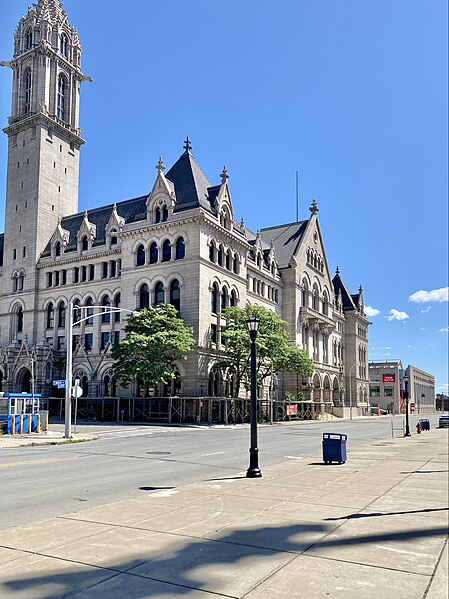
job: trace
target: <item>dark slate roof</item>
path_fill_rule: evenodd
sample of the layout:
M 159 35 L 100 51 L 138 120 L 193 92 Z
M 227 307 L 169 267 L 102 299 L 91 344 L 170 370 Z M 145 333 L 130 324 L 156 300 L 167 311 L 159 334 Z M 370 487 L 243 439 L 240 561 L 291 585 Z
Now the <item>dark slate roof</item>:
M 213 188 L 207 178 L 190 152 L 186 150 L 165 175 L 174 185 L 176 197 L 176 204 L 175 211 L 183 210 L 193 208 L 200 206 L 211 212 L 213 208 L 213 203 L 211 203 L 211 197 L 215 198 L 217 194 L 215 185 Z
M 0 235 L 0 266 L 3 266 L 3 262 L 4 244 L 4 233 L 3 233 L 1 234 Z
M 268 244 L 274 241 L 277 263 L 280 268 L 288 267 L 292 257 L 296 253 L 306 228 L 309 220 L 297 222 L 261 229 L 260 234 L 263 240 Z
M 332 280 L 334 288 L 335 294 L 337 296 L 340 290 L 341 291 L 343 306 L 344 311 L 349 311 L 358 310 L 357 306 L 358 300 L 358 295 L 352 295 L 341 278 L 338 271 Z M 357 298 L 357 301 L 354 301 L 354 298 Z
M 116 206 L 118 215 L 124 218 L 126 223 L 131 223 L 146 219 L 146 203 L 147 195 L 117 203 Z M 104 245 L 106 241 L 106 227 L 112 214 L 113 204 L 93 209 L 87 211 L 88 218 L 89 222 L 96 225 L 96 237 L 93 244 L 93 247 Z M 61 224 L 62 228 L 69 231 L 70 235 L 68 244 L 65 252 L 70 251 L 75 251 L 77 248 L 77 235 L 84 218 L 84 211 L 80 213 L 62 218 Z M 51 254 L 50 240 L 41 256 L 47 256 Z

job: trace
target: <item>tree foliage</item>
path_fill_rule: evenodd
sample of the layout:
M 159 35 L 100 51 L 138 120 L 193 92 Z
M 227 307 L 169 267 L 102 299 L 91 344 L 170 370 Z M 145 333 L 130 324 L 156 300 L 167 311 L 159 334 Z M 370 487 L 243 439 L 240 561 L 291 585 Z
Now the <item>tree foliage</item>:
M 112 356 L 115 361 L 114 366 L 114 374 L 125 388 L 136 377 L 140 379 L 145 386 L 153 387 L 160 382 L 168 383 L 171 377 L 174 362 L 178 360 L 184 360 L 194 343 L 191 329 L 185 326 L 176 309 L 170 304 L 163 304 L 153 307 L 148 307 L 129 315 L 125 328 L 125 338 L 118 344 L 113 346 Z
M 250 339 L 247 325 L 247 321 L 250 316 L 254 316 L 261 320 L 256 340 L 257 354 L 257 376 L 258 386 L 261 386 L 265 378 L 280 371 L 288 371 L 303 376 L 313 373 L 313 363 L 307 353 L 289 341 L 289 336 L 285 328 L 287 323 L 281 319 L 277 313 L 258 306 L 249 305 L 244 308 L 234 307 L 227 307 L 222 312 L 222 318 L 226 321 L 226 325 L 222 327 L 221 337 L 225 348 L 223 357 L 215 364 L 216 368 L 226 371 L 234 377 L 235 383 L 233 393 L 237 395 L 241 384 L 248 386 L 250 375 Z

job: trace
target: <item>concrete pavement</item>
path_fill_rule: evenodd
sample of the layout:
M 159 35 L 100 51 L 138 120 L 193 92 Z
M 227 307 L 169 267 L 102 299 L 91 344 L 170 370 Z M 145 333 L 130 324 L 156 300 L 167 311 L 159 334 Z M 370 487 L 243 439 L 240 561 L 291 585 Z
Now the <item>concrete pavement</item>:
M 276 598 L 284 599 L 329 597 L 337 599 L 447 599 L 448 465 L 448 431 L 439 429 L 406 438 L 373 441 L 351 449 L 349 439 L 347 464 L 323 465 L 321 457 L 294 460 L 263 468 L 263 479 L 246 479 L 243 473 L 181 487 L 156 489 L 149 484 L 147 496 L 80 511 L 69 515 L 3 531 L 0 543 L 0 598 L 23 599 L 71 598 L 76 599 L 155 599 L 232 597 L 249 599 Z

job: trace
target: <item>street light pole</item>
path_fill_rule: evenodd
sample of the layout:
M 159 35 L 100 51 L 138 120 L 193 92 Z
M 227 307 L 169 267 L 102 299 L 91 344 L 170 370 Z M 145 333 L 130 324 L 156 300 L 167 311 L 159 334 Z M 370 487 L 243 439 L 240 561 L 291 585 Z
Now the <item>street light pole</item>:
M 250 462 L 249 467 L 246 473 L 246 477 L 251 478 L 255 478 L 262 477 L 262 473 L 258 465 L 258 455 L 259 451 L 257 445 L 257 383 L 256 360 L 256 345 L 255 343 L 260 322 L 261 321 L 252 315 L 247 321 L 248 328 L 251 342 L 251 360 L 250 364 L 251 372 L 251 395 L 250 444 Z
M 406 437 L 411 436 L 409 422 L 409 397 L 408 390 L 407 390 L 405 391 L 404 392 L 406 405 L 405 406 L 405 411 L 406 409 L 405 416 L 406 416 L 405 421 L 406 422 L 405 427 L 405 435 Z
M 64 437 L 70 439 L 72 435 L 71 432 L 71 403 L 72 381 L 72 355 L 73 351 L 72 340 L 73 316 L 73 302 L 68 302 L 68 311 L 66 315 L 66 376 L 65 399 L 65 430 Z
M 356 364 L 355 364 L 351 366 L 349 370 L 349 394 L 350 420 L 352 420 L 353 419 L 352 414 L 352 390 L 351 373 L 353 369 L 358 365 Z

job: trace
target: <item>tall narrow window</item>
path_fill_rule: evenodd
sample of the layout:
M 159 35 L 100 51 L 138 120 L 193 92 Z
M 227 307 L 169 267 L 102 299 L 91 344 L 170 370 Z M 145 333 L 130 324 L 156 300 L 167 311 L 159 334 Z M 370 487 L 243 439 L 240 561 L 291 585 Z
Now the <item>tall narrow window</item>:
M 164 289 L 163 284 L 162 282 L 158 282 L 155 286 L 154 297 L 154 305 L 159 305 L 164 303 Z
M 65 106 L 66 86 L 66 82 L 64 77 L 61 74 L 58 79 L 58 83 L 57 106 L 57 115 L 61 120 L 65 120 Z
M 55 245 L 55 256 L 60 256 L 61 254 L 61 243 L 59 242 L 58 241 Z
M 114 306 L 117 310 L 118 309 L 120 308 L 121 298 L 121 294 L 119 293 L 117 293 L 114 299 Z M 120 322 L 120 312 L 116 311 L 114 314 L 114 321 L 116 322 Z
M 64 34 L 63 33 L 60 37 L 60 50 L 61 54 L 67 58 L 68 56 L 68 43 L 67 36 Z
M 139 308 L 144 308 L 149 306 L 149 289 L 147 284 L 142 284 L 139 291 Z
M 26 50 L 30 50 L 32 47 L 33 36 L 31 27 L 30 29 L 29 27 L 26 32 L 25 43 L 25 48 Z
M 221 310 L 223 310 L 227 307 L 228 303 L 228 293 L 226 288 L 223 288 L 221 295 Z
M 54 310 L 53 303 L 49 303 L 47 307 L 46 316 L 46 328 L 48 329 L 52 329 L 54 325 Z
M 217 261 L 220 266 L 223 266 L 223 247 L 220 245 L 218 249 L 217 257 Z
M 87 320 L 86 321 L 86 325 L 92 325 L 93 323 L 93 319 L 92 317 L 94 313 L 93 302 L 92 298 L 89 297 L 86 301 L 86 304 L 85 304 L 87 308 L 86 313 Z
M 23 310 L 20 306 L 19 309 L 17 311 L 17 332 L 19 333 L 23 332 Z
M 101 319 L 102 323 L 110 323 L 111 314 L 110 309 L 110 300 L 108 295 L 103 296 L 102 304 L 103 308 L 102 315 Z
M 211 294 L 211 311 L 213 314 L 217 313 L 218 309 L 218 293 L 219 295 L 218 287 L 216 283 L 214 283 L 212 287 Z
M 156 242 L 153 242 L 150 246 L 150 264 L 154 264 L 158 262 L 158 247 Z
M 183 259 L 185 256 L 185 245 L 183 237 L 179 237 L 176 242 L 176 253 L 175 255 L 177 260 L 179 259 Z
M 225 265 L 227 270 L 231 270 L 232 257 L 229 249 L 226 253 Z
M 155 209 L 155 223 L 159 223 L 161 220 L 161 211 L 159 207 Z
M 82 237 L 81 243 L 81 247 L 82 251 L 87 251 L 88 249 L 88 239 L 86 235 Z
M 162 259 L 163 262 L 170 261 L 171 259 L 171 245 L 169 240 L 165 240 L 163 244 Z
M 178 312 L 180 311 L 180 290 L 179 281 L 176 279 L 171 282 L 170 287 L 170 303 L 175 307 Z
M 232 307 L 236 307 L 237 305 L 237 299 L 236 294 L 234 290 L 232 290 L 230 296 L 230 306 Z
M 162 221 L 167 221 L 169 215 L 167 207 L 164 205 L 162 209 Z
M 31 105 L 32 83 L 32 79 L 31 70 L 27 69 L 25 72 L 24 81 L 25 85 L 24 86 L 24 113 L 26 114 L 31 111 Z
M 73 318 L 72 323 L 75 327 L 75 325 L 79 326 L 79 320 L 81 319 L 81 315 L 80 300 L 79 300 L 75 298 L 73 301 L 73 313 L 72 311 Z
M 136 256 L 136 266 L 141 266 L 145 264 L 145 249 L 143 245 L 144 244 L 140 244 L 137 249 Z
M 58 327 L 61 328 L 65 327 L 65 321 L 66 311 L 65 304 L 61 301 L 58 307 Z
M 213 241 L 211 241 L 209 247 L 209 259 L 211 262 L 215 262 L 215 245 Z
M 112 230 L 111 233 L 111 246 L 114 245 L 116 245 L 118 242 L 117 232 L 116 230 Z

